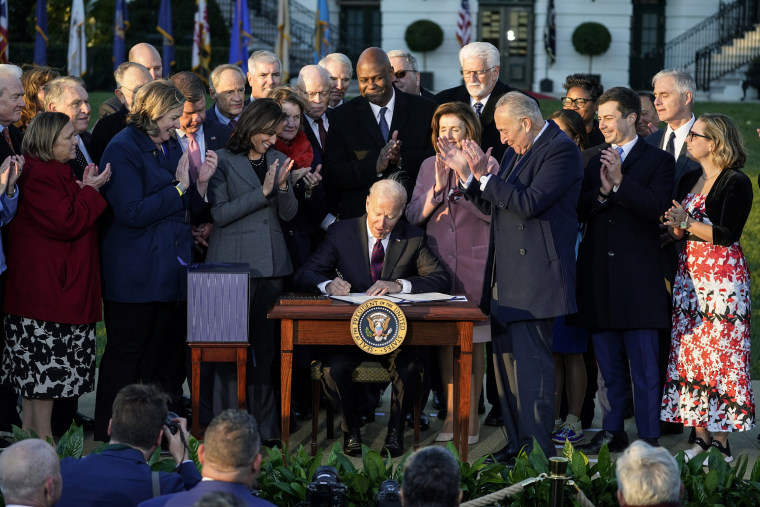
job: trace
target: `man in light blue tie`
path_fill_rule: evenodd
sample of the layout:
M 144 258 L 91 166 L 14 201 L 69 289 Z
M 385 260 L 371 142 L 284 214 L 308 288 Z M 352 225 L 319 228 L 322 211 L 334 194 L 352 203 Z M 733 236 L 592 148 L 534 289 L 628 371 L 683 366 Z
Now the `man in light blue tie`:
M 599 127 L 605 138 L 605 144 L 584 151 L 585 172 L 578 209 L 578 220 L 586 223 L 586 233 L 579 247 L 577 296 L 580 322 L 591 331 L 594 348 L 609 402 L 603 406 L 603 429 L 584 447 L 588 454 L 596 454 L 606 441 L 611 452 L 622 452 L 628 444 L 628 437 L 624 430 L 625 393 L 629 360 L 633 388 L 638 437 L 656 446 L 660 435 L 659 414 L 661 395 L 658 366 L 658 329 L 670 327 L 670 315 L 661 257 L 659 217 L 667 209 L 672 188 L 675 162 L 673 156 L 647 143 L 637 136 L 636 127 L 642 104 L 635 91 L 622 87 L 615 87 L 606 91 L 598 100 Z
M 370 186 L 376 181 L 398 173 L 409 195 L 411 195 L 422 160 L 433 154 L 431 138 L 431 123 L 435 105 L 432 101 L 400 91 L 392 85 L 393 77 L 391 64 L 385 52 L 379 48 L 368 48 L 360 56 L 357 63 L 356 73 L 361 95 L 333 111 L 330 115 L 322 173 L 326 190 L 333 193 L 339 202 L 338 211 L 340 219 L 359 217 L 364 213 L 366 199 Z

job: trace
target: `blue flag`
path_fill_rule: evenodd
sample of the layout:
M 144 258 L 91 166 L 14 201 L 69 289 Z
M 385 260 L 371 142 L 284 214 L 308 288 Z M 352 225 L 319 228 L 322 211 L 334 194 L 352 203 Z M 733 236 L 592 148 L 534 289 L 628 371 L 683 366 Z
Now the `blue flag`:
M 327 0 L 317 0 L 318 3 L 315 18 L 314 63 L 317 64 L 319 60 L 331 52 L 330 47 L 329 12 L 328 4 Z
M 125 33 L 129 26 L 126 4 L 126 0 L 116 0 L 115 5 L 114 25 L 113 56 L 114 70 L 121 64 L 125 62 Z
M 46 0 L 37 0 L 35 19 L 35 33 L 36 31 L 34 58 L 33 59 L 34 63 L 42 66 L 47 65 L 47 46 L 48 42 L 47 25 Z
M 171 0 L 161 0 L 158 22 L 156 29 L 163 37 L 163 44 L 162 59 L 164 76 L 170 75 L 172 67 L 175 65 L 174 54 L 174 42 L 172 26 L 171 7 Z
M 248 11 L 247 0 L 236 0 L 231 33 L 229 63 L 240 66 L 246 74 L 248 70 L 247 61 L 248 63 L 248 46 L 252 39 Z

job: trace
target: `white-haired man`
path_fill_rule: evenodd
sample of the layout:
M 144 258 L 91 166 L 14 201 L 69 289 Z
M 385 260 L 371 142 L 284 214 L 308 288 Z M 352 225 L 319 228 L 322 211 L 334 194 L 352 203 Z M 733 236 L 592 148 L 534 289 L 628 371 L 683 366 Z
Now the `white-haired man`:
M 93 161 L 89 153 L 89 147 L 91 135 L 87 130 L 89 123 L 91 112 L 89 97 L 83 80 L 75 76 L 64 76 L 47 83 L 44 105 L 45 111 L 65 113 L 69 118 L 77 137 L 76 158 L 69 162 L 78 179 L 82 179 L 85 167 Z
M 319 61 L 318 65 L 328 71 L 330 76 L 331 90 L 329 102 L 329 108 L 335 108 L 342 104 L 348 89 L 353 71 L 353 67 L 350 59 L 345 55 L 341 53 L 330 53 Z
M 647 506 L 676 507 L 680 506 L 680 499 L 683 493 L 683 484 L 680 479 L 680 473 L 677 463 L 666 448 L 660 447 L 654 447 L 638 439 L 629 446 L 616 462 L 616 474 L 618 486 L 617 496 L 620 506 Z
M 482 150 L 492 149 L 491 155 L 500 162 L 507 147 L 501 143 L 494 119 L 495 106 L 500 97 L 509 92 L 518 90 L 499 80 L 500 66 L 500 54 L 498 48 L 488 42 L 473 42 L 461 48 L 459 53 L 460 69 L 465 84 L 442 91 L 435 96 L 438 104 L 448 102 L 457 101 L 469 103 L 480 119 L 482 127 L 481 146 Z
M 239 66 L 231 64 L 224 64 L 216 67 L 211 73 L 209 79 L 209 93 L 215 104 L 206 111 L 206 119 L 210 122 L 216 122 L 235 127 L 242 111 L 247 102 L 245 96 L 246 75 Z
M 0 455 L 0 490 L 3 494 L 5 505 L 44 507 L 53 507 L 61 497 L 62 487 L 62 482 L 59 459 L 53 447 L 45 441 L 38 439 L 28 439 L 17 442 L 6 449 Z
M 261 98 L 265 98 L 270 91 L 282 83 L 282 64 L 279 58 L 275 54 L 270 51 L 264 50 L 259 50 L 252 53 L 248 61 L 248 66 L 249 70 L 247 74 L 248 82 L 251 87 L 251 101 Z

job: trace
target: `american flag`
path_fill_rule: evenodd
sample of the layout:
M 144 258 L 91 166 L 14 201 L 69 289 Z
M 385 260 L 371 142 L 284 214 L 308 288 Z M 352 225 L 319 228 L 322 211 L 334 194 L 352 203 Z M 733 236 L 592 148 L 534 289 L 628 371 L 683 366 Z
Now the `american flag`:
M 8 38 L 8 4 L 7 0 L 0 0 L 0 63 L 8 63 L 8 47 L 9 43 Z
M 469 0 L 462 0 L 458 14 L 458 18 L 456 36 L 461 46 L 464 46 L 470 43 L 471 23 Z

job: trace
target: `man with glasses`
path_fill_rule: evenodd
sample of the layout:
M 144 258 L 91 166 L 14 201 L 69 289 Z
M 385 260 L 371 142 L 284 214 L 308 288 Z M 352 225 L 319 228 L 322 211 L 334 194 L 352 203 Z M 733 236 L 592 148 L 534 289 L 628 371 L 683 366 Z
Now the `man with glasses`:
M 104 117 L 98 120 L 93 128 L 89 151 L 93 161 L 99 165 L 104 150 L 113 137 L 125 127 L 127 114 L 133 103 L 136 92 L 141 87 L 153 80 L 151 74 L 143 65 L 132 62 L 125 62 L 116 69 L 114 76 L 117 86 L 114 93 L 121 105 L 120 109 L 115 113 Z
M 604 137 L 599 129 L 598 123 L 595 119 L 597 107 L 597 101 L 604 90 L 597 78 L 586 74 L 573 74 L 566 77 L 563 87 L 566 91 L 566 95 L 560 99 L 563 109 L 570 109 L 579 113 L 584 121 L 589 139 L 589 146 L 592 147 L 606 142 Z
M 598 98 L 599 126 L 607 143 L 585 150 L 586 167 L 578 207 L 578 221 L 586 223 L 586 234 L 579 247 L 577 264 L 578 298 L 579 320 L 591 333 L 598 366 L 606 389 L 608 403 L 603 405 L 602 431 L 598 432 L 587 445 L 577 447 L 595 455 L 606 441 L 611 452 L 623 452 L 629 441 L 624 426 L 629 365 L 633 387 L 636 424 L 639 438 L 657 447 L 660 434 L 659 418 L 662 389 L 658 367 L 658 330 L 670 328 L 670 314 L 661 256 L 659 218 L 669 204 L 673 181 L 674 159 L 638 137 L 636 130 L 641 104 L 637 93 L 625 87 L 613 87 Z
M 415 95 L 420 95 L 435 101 L 435 95 L 421 87 L 420 82 L 420 76 L 416 59 L 410 52 L 402 50 L 392 50 L 387 53 L 393 69 L 393 85 L 401 91 Z
M 500 65 L 500 54 L 498 49 L 490 43 L 484 42 L 473 42 L 461 48 L 459 58 L 464 84 L 459 86 L 442 91 L 435 96 L 438 104 L 456 101 L 469 103 L 479 117 L 482 125 L 481 147 L 484 151 L 491 147 L 491 154 L 495 159 L 500 161 L 507 147 L 500 142 L 500 137 L 494 121 L 495 106 L 500 97 L 509 92 L 518 90 L 504 83 L 499 79 Z M 490 401 L 490 390 L 488 388 Z
M 339 202 L 339 219 L 359 217 L 365 213 L 365 201 L 372 183 L 399 173 L 410 197 L 422 161 L 434 153 L 431 142 L 431 124 L 435 103 L 421 97 L 396 91 L 392 84 L 392 68 L 385 52 L 379 48 L 373 47 L 365 50 L 359 57 L 356 72 L 361 95 L 333 111 L 330 116 L 330 126 L 326 138 L 326 149 L 322 173 L 327 190 L 336 192 Z

